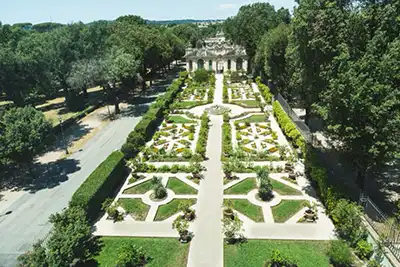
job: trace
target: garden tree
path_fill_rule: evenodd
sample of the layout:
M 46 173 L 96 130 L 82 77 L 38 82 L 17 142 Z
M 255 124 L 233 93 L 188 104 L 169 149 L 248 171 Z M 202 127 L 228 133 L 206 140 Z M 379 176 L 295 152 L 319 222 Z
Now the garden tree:
M 121 16 L 116 19 L 116 22 L 120 22 L 129 24 L 134 25 L 145 25 L 146 23 L 146 22 L 142 17 L 135 15 L 123 15 L 125 16 Z
M 83 59 L 75 62 L 71 64 L 71 69 L 68 79 L 67 77 L 67 82 L 71 90 L 83 91 L 83 97 L 86 98 L 88 94 L 87 89 L 91 84 L 92 86 L 98 75 L 98 60 L 94 59 L 86 60 L 88 59 Z
M 345 42 L 347 35 L 347 25 L 349 13 L 349 3 L 345 1 L 334 1 L 326 0 L 322 1 L 314 0 L 303 0 L 299 6 L 295 9 L 294 16 L 292 20 L 292 35 L 290 40 L 294 42 L 293 47 L 295 51 L 292 51 L 292 59 L 297 60 L 293 63 L 292 72 L 288 75 L 298 77 L 298 94 L 303 102 L 306 113 L 304 119 L 308 124 L 313 105 L 320 102 L 320 98 L 321 92 L 327 88 L 329 80 L 334 76 L 336 71 L 332 62 L 333 58 L 339 54 L 340 46 Z
M 288 37 L 290 33 L 290 26 L 282 23 L 275 28 L 270 30 L 269 32 L 265 34 L 259 43 L 256 54 L 255 59 L 255 67 L 263 70 L 267 78 L 275 82 L 280 90 L 284 93 L 284 96 L 291 96 L 290 92 L 286 93 L 285 91 L 287 87 L 286 84 L 288 81 L 288 77 L 286 67 L 286 58 L 285 56 L 288 43 Z
M 117 267 L 138 267 L 145 266 L 145 265 L 150 259 L 151 258 L 147 256 L 142 248 L 135 245 L 129 244 L 123 244 L 118 250 L 118 258 L 115 264 L 116 264 Z
M 123 50 L 112 49 L 98 61 L 97 68 L 97 72 L 94 76 L 94 80 L 103 86 L 110 98 L 112 98 L 114 102 L 116 114 L 120 113 L 119 104 L 118 94 L 119 94 L 118 84 L 123 86 L 123 85 L 133 81 L 136 77 L 137 72 L 139 67 L 139 61 L 137 56 L 121 51 Z
M 210 74 L 207 70 L 203 68 L 204 69 L 197 69 L 194 73 L 194 75 L 193 80 L 198 83 L 204 83 L 208 82 Z
M 197 25 L 193 24 L 180 24 L 171 28 L 172 32 L 182 40 L 185 44 L 186 45 L 190 43 L 191 47 L 195 47 L 196 43 L 200 38 L 201 40 L 201 34 Z
M 61 27 L 66 26 L 64 25 L 59 23 L 47 22 L 43 22 L 45 23 L 34 24 L 31 29 L 40 32 L 46 32 L 54 30 Z
M 51 96 L 55 93 L 54 86 L 54 78 L 51 72 L 51 67 L 50 63 L 52 59 L 50 42 L 51 37 L 49 33 L 41 33 L 33 32 L 28 35 L 22 37 L 19 41 L 15 51 L 16 54 L 21 56 L 24 60 L 30 63 L 27 69 L 24 73 L 18 75 L 24 75 L 29 77 L 29 83 L 31 94 L 23 100 L 31 100 L 28 98 L 33 98 L 39 95 Z
M 285 12 L 280 10 L 279 17 L 273 6 L 268 3 L 255 3 L 253 4 L 242 6 L 236 16 L 229 18 L 224 22 L 224 30 L 227 37 L 237 44 L 242 45 L 246 50 L 246 51 L 251 63 L 256 53 L 257 46 L 263 35 L 280 24 L 281 23 L 280 19 L 288 20 L 282 15 Z
M 72 65 L 72 63 L 82 58 L 84 49 L 80 31 L 85 27 L 82 23 L 76 23 L 51 31 L 51 51 L 52 59 L 50 63 L 52 68 L 53 73 L 57 82 L 63 90 L 66 98 L 67 105 L 72 111 L 76 111 L 75 100 L 77 94 L 76 90 L 71 90 L 67 81 Z
M 42 242 L 44 241 L 40 240 L 33 244 L 32 249 L 23 254 L 18 257 L 19 266 L 30 267 L 40 267 L 38 266 L 44 267 L 48 267 L 49 265 L 46 259 L 46 249 L 43 245 Z
M 72 263 L 78 260 L 84 263 L 92 258 L 94 252 L 96 252 L 98 248 L 97 240 L 92 237 L 92 226 L 88 223 L 86 214 L 84 210 L 78 207 L 71 207 L 60 213 L 58 213 L 51 215 L 49 221 L 54 225 L 46 244 L 47 251 L 46 252 L 46 259 L 50 267 L 51 266 L 63 266 L 68 267 Z
M 388 3 L 382 3 L 379 7 L 366 1 L 367 5 L 358 18 L 352 18 L 353 28 L 373 27 L 364 31 L 360 31 L 361 36 L 351 40 L 350 44 L 341 46 L 340 54 L 332 61 L 339 73 L 331 79 L 329 85 L 322 95 L 322 104 L 318 106 L 318 111 L 325 120 L 327 127 L 327 132 L 332 139 L 337 141 L 339 148 L 349 153 L 357 164 L 359 185 L 363 190 L 366 177 L 371 172 L 381 171 L 384 164 L 393 160 L 400 149 L 399 140 L 400 134 L 398 130 L 400 126 L 400 108 L 398 99 L 400 99 L 400 90 L 398 86 L 400 82 L 399 68 L 400 58 L 400 27 L 397 23 L 394 27 L 391 23 L 396 19 L 400 11 L 400 2 Z M 359 43 L 364 40 L 364 45 Z
M 89 59 L 99 57 L 103 55 L 107 50 L 110 45 L 107 41 L 111 33 L 111 23 L 108 21 L 98 20 L 100 21 L 95 21 L 83 28 L 81 37 L 83 42 L 83 53 L 85 58 Z
M 0 126 L 1 130 L 0 141 L 0 158 L 6 158 L 15 163 L 28 165 L 30 171 L 30 166 L 36 156 L 44 151 L 47 144 L 51 143 L 52 137 L 52 126 L 50 122 L 46 120 L 42 112 L 38 111 L 32 107 L 24 107 L 22 108 L 13 108 L 6 110 L 0 118 Z
M 259 168 L 257 171 L 257 178 L 259 182 L 259 186 L 258 195 L 262 200 L 266 201 L 271 199 L 273 195 L 272 190 L 273 189 L 269 176 L 269 171 L 265 168 Z
M 228 217 L 223 218 L 222 220 L 223 224 L 223 228 L 222 231 L 225 236 L 226 240 L 226 242 L 231 244 L 236 242 L 240 239 L 243 239 L 243 234 L 241 233 L 243 230 L 242 225 L 243 227 L 243 223 L 238 216 L 234 216 L 233 219 Z
M 357 244 L 357 242 L 366 237 L 367 232 L 362 220 L 362 212 L 361 207 L 356 204 L 345 199 L 340 199 L 331 213 L 331 216 L 335 224 L 338 235 L 347 241 L 353 246 Z
M 86 214 L 83 209 L 76 207 L 69 207 L 61 213 L 58 213 L 51 215 L 49 220 L 53 225 L 53 227 L 46 242 L 46 247 L 39 241 L 33 245 L 32 249 L 19 257 L 18 259 L 21 266 L 50 266 L 68 267 L 78 263 L 84 264 L 92 258 L 99 248 L 97 239 L 92 236 L 92 229 L 86 218 Z

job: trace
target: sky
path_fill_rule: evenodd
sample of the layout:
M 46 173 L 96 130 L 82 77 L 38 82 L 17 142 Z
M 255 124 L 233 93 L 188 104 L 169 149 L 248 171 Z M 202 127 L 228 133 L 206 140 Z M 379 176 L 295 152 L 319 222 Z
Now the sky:
M 68 23 L 81 21 L 85 23 L 97 20 L 112 20 L 122 15 L 126 15 L 130 14 L 139 15 L 146 19 L 155 20 L 188 19 L 223 19 L 236 14 L 240 6 L 255 2 L 268 2 L 277 8 L 284 7 L 292 11 L 295 3 L 294 0 L 274 0 L 264 1 L 242 0 L 155 0 L 0 0 L 1 5 L 0 12 L 0 21 L 4 24 L 11 24 L 19 22 L 30 22 L 34 24 L 49 21 L 61 23 Z

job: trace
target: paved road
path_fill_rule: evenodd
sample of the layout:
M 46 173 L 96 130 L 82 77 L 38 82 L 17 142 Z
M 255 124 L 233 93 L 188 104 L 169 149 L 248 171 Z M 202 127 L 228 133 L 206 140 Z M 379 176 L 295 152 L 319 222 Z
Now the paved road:
M 130 107 L 119 119 L 111 122 L 94 137 L 85 144 L 81 151 L 72 155 L 67 159 L 48 165 L 51 174 L 46 175 L 46 181 L 38 185 L 31 191 L 27 191 L 10 206 L 7 210 L 12 210 L 11 214 L 0 217 L 0 266 L 15 266 L 17 256 L 30 249 L 31 246 L 36 240 L 45 238 L 51 228 L 51 224 L 48 221 L 49 216 L 54 213 L 60 211 L 67 206 L 70 199 L 73 194 L 89 175 L 111 152 L 120 148 L 125 141 L 128 135 L 139 121 L 141 117 L 140 116 L 147 108 L 148 104 L 144 104 Z M 153 91 L 156 93 L 163 90 L 166 86 L 162 86 Z M 0 211 L 1 215 L 6 211 Z

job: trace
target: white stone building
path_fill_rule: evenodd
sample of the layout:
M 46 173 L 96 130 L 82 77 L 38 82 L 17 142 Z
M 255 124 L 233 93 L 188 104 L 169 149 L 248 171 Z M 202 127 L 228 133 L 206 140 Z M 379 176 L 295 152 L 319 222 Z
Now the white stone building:
M 204 41 L 204 43 L 201 48 L 187 48 L 185 56 L 186 62 L 186 67 L 187 71 L 191 72 L 201 68 L 204 68 L 208 70 L 213 70 L 219 73 L 229 70 L 234 71 L 242 70 L 247 71 L 248 65 L 248 58 L 245 50 L 243 47 L 236 45 L 225 39 L 224 35 L 221 31 L 215 38 L 210 38 Z

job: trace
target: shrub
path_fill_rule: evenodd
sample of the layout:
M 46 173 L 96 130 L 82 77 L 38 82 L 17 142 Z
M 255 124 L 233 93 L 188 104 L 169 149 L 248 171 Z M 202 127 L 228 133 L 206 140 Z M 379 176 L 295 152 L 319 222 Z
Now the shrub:
M 272 93 L 271 95 L 269 87 L 261 82 L 261 78 L 259 77 L 256 78 L 256 83 L 258 87 L 259 90 L 264 98 L 266 102 L 267 103 L 271 103 L 272 99 Z
M 306 143 L 303 137 L 299 131 L 297 129 L 295 125 L 290 118 L 286 113 L 281 106 L 278 101 L 274 101 L 272 107 L 273 105 L 273 112 L 276 119 L 280 127 L 283 131 L 284 133 L 292 143 L 293 146 L 298 147 L 300 148 L 303 154 L 305 154 L 306 148 Z
M 196 147 L 196 153 L 200 155 L 204 158 L 205 158 L 207 142 L 208 138 L 209 126 L 209 122 L 210 120 L 207 114 L 206 113 L 202 113 L 204 114 L 201 117 L 201 127 L 200 129 L 198 141 Z
M 269 178 L 269 173 L 267 169 L 265 168 L 261 168 L 256 171 L 257 173 L 257 177 L 259 181 L 260 185 L 259 183 L 258 195 L 262 200 L 266 201 L 271 199 L 273 195 L 272 194 L 272 190 L 273 188 L 271 182 Z
M 198 69 L 194 72 L 194 75 L 193 79 L 195 82 L 202 83 L 206 83 L 209 79 L 209 72 L 205 69 Z
M 362 221 L 362 212 L 361 207 L 356 204 L 345 199 L 340 199 L 331 213 L 331 216 L 335 224 L 338 235 L 349 242 L 352 246 L 356 245 L 358 241 L 366 237 L 366 229 Z
M 151 259 L 147 256 L 146 256 L 142 248 L 134 245 L 125 243 L 118 250 L 118 258 L 115 264 L 119 267 L 119 266 L 128 267 L 138 267 L 145 266 L 145 264 Z
M 348 245 L 342 240 L 331 240 L 330 243 L 329 249 L 327 253 L 330 259 L 330 262 L 336 267 L 345 267 L 352 266 L 350 265 L 354 262 L 353 256 Z
M 223 233 L 225 236 L 227 242 L 232 244 L 242 237 L 241 233 L 242 229 L 243 223 L 239 218 L 238 216 L 234 216 L 233 219 L 229 218 L 224 218 L 222 219 L 223 225 Z
M 297 267 L 298 265 L 287 257 L 287 256 L 282 254 L 280 251 L 275 249 L 274 251 L 273 249 L 273 254 L 270 260 L 266 263 L 265 267 Z
M 374 250 L 373 249 L 373 245 L 371 244 L 367 241 L 363 239 L 359 241 L 358 241 L 356 246 L 355 253 L 360 259 L 365 260 L 369 260 L 373 254 Z
M 97 217 L 102 205 L 103 201 L 112 194 L 125 178 L 125 163 L 123 153 L 119 151 L 115 151 L 108 156 L 90 175 L 85 181 L 77 190 L 73 195 L 69 204 L 71 206 L 78 206 L 83 208 L 87 213 L 88 219 L 91 221 Z
M 222 143 L 222 154 L 223 152 L 222 158 L 224 159 L 231 156 L 233 151 L 232 146 L 231 133 L 232 135 L 231 125 L 227 122 L 225 123 L 223 123 L 222 130 L 223 134 Z
M 176 80 L 170 85 L 166 91 L 166 93 L 157 98 L 157 100 L 150 106 L 148 110 L 139 122 L 134 129 L 129 135 L 126 141 L 121 150 L 124 154 L 125 158 L 130 159 L 135 157 L 145 143 L 150 140 L 153 134 L 156 130 L 159 124 L 162 120 L 165 112 L 170 106 L 179 92 L 186 78 L 182 76 Z M 182 73 L 183 76 L 186 73 Z

